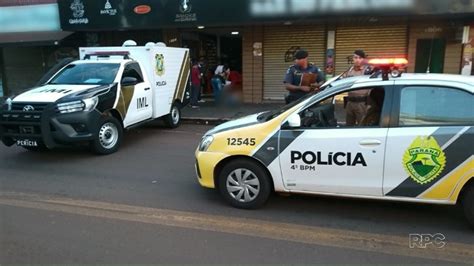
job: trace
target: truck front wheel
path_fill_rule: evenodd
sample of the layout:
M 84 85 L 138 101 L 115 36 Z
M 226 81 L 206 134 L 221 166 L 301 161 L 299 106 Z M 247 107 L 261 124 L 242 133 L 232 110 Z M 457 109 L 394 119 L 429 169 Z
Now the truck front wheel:
M 171 128 L 175 128 L 179 126 L 181 122 L 181 112 L 179 107 L 176 103 L 172 105 L 170 113 L 164 117 L 164 120 L 167 126 Z
M 119 148 L 121 144 L 123 136 L 123 130 L 121 125 L 119 121 L 115 118 L 111 116 L 107 116 L 100 119 L 100 123 L 95 132 L 94 139 L 91 143 L 91 147 L 92 151 L 98 154 L 105 155 L 110 154 L 116 152 Z

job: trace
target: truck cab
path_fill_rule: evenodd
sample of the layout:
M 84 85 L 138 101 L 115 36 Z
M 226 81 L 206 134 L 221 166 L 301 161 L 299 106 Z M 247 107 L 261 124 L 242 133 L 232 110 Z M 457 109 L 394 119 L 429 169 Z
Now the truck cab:
M 6 146 L 18 145 L 34 151 L 54 148 L 59 146 L 84 143 L 89 144 L 93 151 L 99 154 L 109 154 L 118 150 L 122 141 L 123 130 L 138 126 L 146 122 L 160 118 L 164 120 L 169 127 L 174 128 L 180 125 L 180 110 L 185 104 L 188 97 L 187 93 L 190 65 L 189 53 L 187 49 L 156 46 L 108 47 L 80 48 L 81 59 L 70 63 L 63 67 L 42 85 L 27 91 L 7 101 L 3 106 L 0 117 L 0 138 Z

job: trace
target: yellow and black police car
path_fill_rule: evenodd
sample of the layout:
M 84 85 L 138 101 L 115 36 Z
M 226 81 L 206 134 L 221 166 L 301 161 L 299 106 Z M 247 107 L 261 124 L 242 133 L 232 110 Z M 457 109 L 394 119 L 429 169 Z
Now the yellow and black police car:
M 246 209 L 257 208 L 266 202 L 271 192 L 312 194 L 438 204 L 462 204 L 470 224 L 474 225 L 474 77 L 438 74 L 402 74 L 393 72 L 396 60 L 378 61 L 381 70 L 370 76 L 341 79 L 325 84 L 321 92 L 309 95 L 280 109 L 261 113 L 225 123 L 210 130 L 203 137 L 196 151 L 196 169 L 200 185 L 209 188 L 216 188 L 232 206 Z

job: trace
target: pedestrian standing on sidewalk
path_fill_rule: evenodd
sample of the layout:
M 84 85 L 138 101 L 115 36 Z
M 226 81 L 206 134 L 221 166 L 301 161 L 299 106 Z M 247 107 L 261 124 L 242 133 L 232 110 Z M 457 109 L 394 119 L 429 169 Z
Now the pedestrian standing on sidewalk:
M 351 126 L 360 125 L 363 119 L 367 112 L 367 97 L 370 91 L 371 90 L 357 90 L 355 91 L 350 91 L 346 99 L 346 125 Z M 371 75 L 371 68 L 366 63 L 366 53 L 362 50 L 355 50 L 353 56 L 353 64 L 343 75 L 344 78 L 358 76 L 367 75 Z
M 198 67 L 200 75 L 200 87 L 198 95 L 198 103 L 205 103 L 205 100 L 202 99 L 202 92 L 203 88 L 206 88 L 207 84 L 205 74 L 207 71 L 207 65 L 206 65 L 203 57 L 201 57 L 198 63 Z
M 191 99 L 190 103 L 192 108 L 198 108 L 198 104 L 199 96 L 201 88 L 201 74 L 199 68 L 198 62 L 193 60 L 193 64 L 191 72 L 191 81 L 192 85 L 191 92 Z
M 229 67 L 224 65 L 218 65 L 216 69 L 213 77 L 211 81 L 216 105 L 220 105 L 222 98 L 221 100 L 223 90 L 225 85 L 226 85 L 226 81 L 228 74 L 230 71 Z

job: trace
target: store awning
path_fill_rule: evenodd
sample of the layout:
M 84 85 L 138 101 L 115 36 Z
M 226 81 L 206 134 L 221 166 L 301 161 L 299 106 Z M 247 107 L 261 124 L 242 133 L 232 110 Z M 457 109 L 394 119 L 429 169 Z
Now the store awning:
M 60 26 L 59 17 L 59 10 L 56 1 L 50 0 L 31 0 L 27 1 L 11 0 L 0 2 L 0 45 L 2 46 L 14 43 L 20 45 L 28 45 L 40 43 L 53 43 L 62 39 L 71 34 L 71 32 L 63 31 Z
M 60 31 L 54 31 L 52 32 L 31 32 L 9 33 L 0 33 L 0 46 L 3 45 L 13 44 L 14 43 L 18 45 L 27 45 L 41 43 L 49 43 L 54 44 L 54 42 L 59 41 L 63 39 L 74 32 Z

